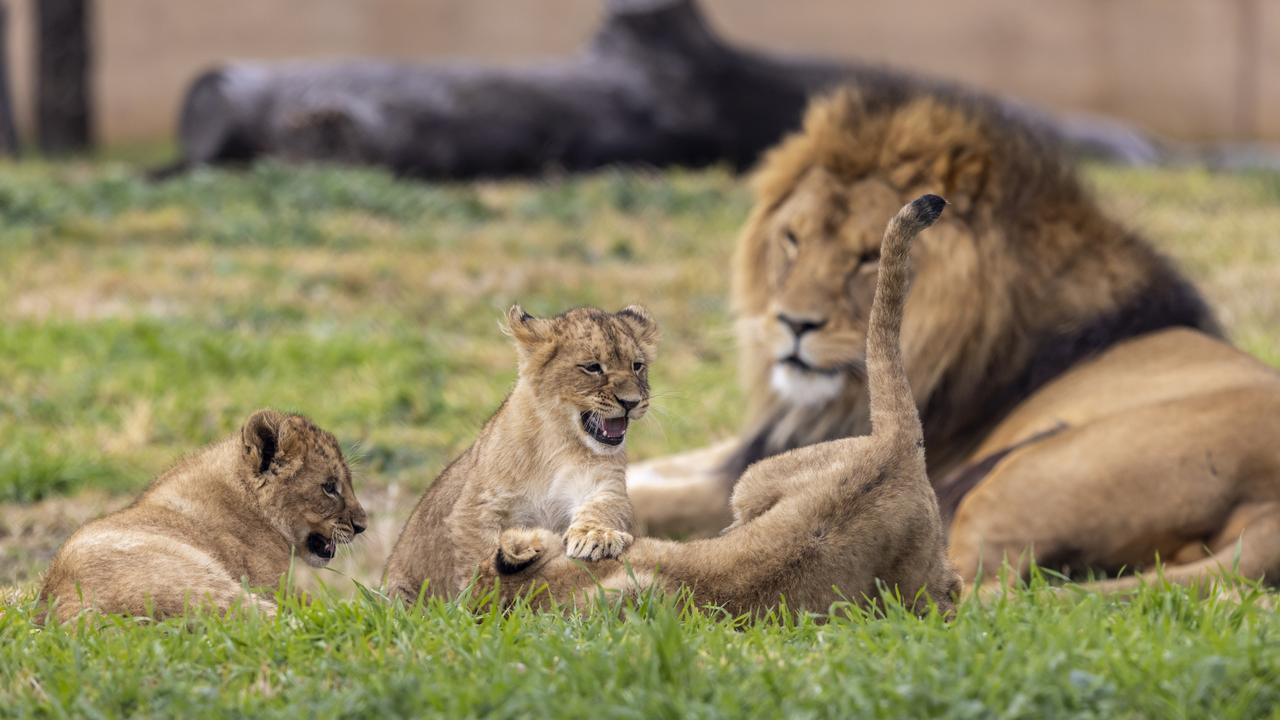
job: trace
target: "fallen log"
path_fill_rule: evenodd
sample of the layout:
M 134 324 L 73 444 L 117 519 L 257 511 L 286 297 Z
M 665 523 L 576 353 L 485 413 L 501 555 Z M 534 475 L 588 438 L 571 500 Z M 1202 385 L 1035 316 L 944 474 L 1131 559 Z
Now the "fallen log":
M 177 137 L 182 156 L 174 169 L 268 155 L 301 160 L 333 160 L 386 166 L 403 175 L 448 179 L 537 174 L 554 169 L 578 171 L 614 164 L 702 166 L 721 162 L 742 170 L 797 124 L 810 97 L 841 83 L 855 83 L 874 93 L 894 93 L 919 82 L 954 88 L 875 66 L 774 56 L 733 47 L 713 34 L 693 0 L 608 0 L 604 23 L 584 51 L 566 60 L 519 68 L 488 67 L 465 64 L 414 64 L 368 61 L 271 63 L 231 63 L 202 74 L 191 84 L 182 107 Z M 1093 154 L 1130 163 L 1154 162 L 1160 150 L 1140 133 L 1117 132 L 1113 124 L 1060 123 L 1010 101 L 1009 110 L 1050 127 Z

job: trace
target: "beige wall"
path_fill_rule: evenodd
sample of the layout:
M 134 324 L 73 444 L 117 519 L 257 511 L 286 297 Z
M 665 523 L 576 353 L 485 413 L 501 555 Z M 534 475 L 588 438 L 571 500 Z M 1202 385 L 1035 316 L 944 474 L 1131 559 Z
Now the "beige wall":
M 1196 140 L 1235 137 L 1280 138 L 1280 0 L 739 0 L 703 0 L 708 15 L 722 33 L 741 43 L 781 51 L 864 59 L 954 78 L 1053 108 L 1110 114 L 1171 137 Z M 565 54 L 582 45 L 598 22 L 601 2 L 594 0 L 96 0 L 98 131 L 107 142 L 163 138 L 171 132 L 183 88 L 198 70 L 228 58 L 277 58 L 370 55 L 411 59 L 474 58 L 492 62 L 513 62 Z M 7 0 L 13 12 L 15 89 L 24 123 L 30 116 L 30 18 L 34 0 Z

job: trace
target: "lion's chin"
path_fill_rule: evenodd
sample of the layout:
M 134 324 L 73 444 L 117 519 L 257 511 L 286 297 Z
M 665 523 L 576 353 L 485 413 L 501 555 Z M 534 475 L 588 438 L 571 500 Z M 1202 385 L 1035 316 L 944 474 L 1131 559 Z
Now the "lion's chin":
M 836 398 L 844 387 L 845 377 L 841 374 L 801 369 L 790 363 L 780 362 L 774 364 L 771 372 L 770 383 L 775 393 L 792 404 L 800 406 L 813 406 L 825 404 Z

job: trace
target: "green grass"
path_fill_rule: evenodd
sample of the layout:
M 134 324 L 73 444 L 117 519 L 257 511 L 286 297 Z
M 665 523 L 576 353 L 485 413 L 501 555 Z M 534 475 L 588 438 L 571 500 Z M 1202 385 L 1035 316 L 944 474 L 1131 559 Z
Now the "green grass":
M 496 322 L 512 301 L 543 314 L 580 304 L 647 304 L 663 326 L 664 340 L 654 374 L 656 412 L 635 428 L 633 456 L 644 457 L 691 448 L 734 433 L 740 418 L 727 294 L 727 259 L 751 199 L 738 179 L 724 172 L 604 173 L 581 178 L 452 186 L 397 182 L 378 172 L 261 164 L 244 173 L 201 171 L 159 186 L 145 183 L 123 164 L 0 165 L 0 582 L 13 598 L 0 617 L 0 716 L 347 715 L 396 714 L 651 717 L 746 715 L 814 717 L 915 716 L 1279 717 L 1280 631 L 1271 596 L 1198 600 L 1180 590 L 1148 590 L 1132 603 L 1034 593 L 1008 605 L 966 605 L 953 625 L 902 616 L 746 624 L 707 613 L 682 613 L 669 602 L 566 620 L 519 610 L 505 617 L 437 605 L 415 614 L 371 604 L 333 574 L 301 573 L 304 587 L 328 578 L 335 590 L 310 608 L 293 605 L 279 620 L 198 618 L 187 624 L 122 621 L 40 631 L 31 626 L 31 584 L 61 540 L 83 519 L 120 503 L 183 453 L 232 431 L 249 412 L 265 405 L 301 410 L 332 431 L 358 455 L 357 490 L 376 521 L 369 534 L 334 567 L 370 585 L 414 498 L 495 409 L 514 378 L 514 355 Z M 1236 342 L 1269 363 L 1280 364 L 1280 175 L 1091 168 L 1087 174 L 1106 206 L 1179 260 L 1215 304 Z
M 590 180 L 525 186 L 444 187 L 397 183 L 381 173 L 261 166 L 243 175 L 201 171 L 174 183 L 149 186 L 118 166 L 25 166 L 0 176 L 0 214 L 7 219 L 0 300 L 8 310 L 0 331 L 0 376 L 11 391 L 0 398 L 0 433 L 18 439 L 0 476 L 0 500 L 31 500 L 92 485 L 135 489 L 179 453 L 227 433 L 251 410 L 264 404 L 299 409 L 366 449 L 370 472 L 421 488 L 499 402 L 514 378 L 514 356 L 496 323 L 508 304 L 518 300 L 534 312 L 550 313 L 588 302 L 614 308 L 644 300 L 661 316 L 667 340 L 654 377 L 662 397 L 659 419 L 637 436 L 641 452 L 694 445 L 734 429 L 734 406 L 724 277 L 706 277 L 703 270 L 729 251 L 734 225 L 748 202 L 731 177 L 721 174 L 665 177 L 606 174 Z M 680 376 L 696 382 L 697 397 L 672 390 Z
M 937 616 L 919 619 L 891 604 L 881 620 L 841 607 L 827 623 L 808 617 L 744 623 L 711 611 L 683 610 L 672 600 L 644 600 L 619 612 L 595 612 L 567 618 L 518 608 L 505 616 L 480 603 L 479 611 L 437 602 L 416 613 L 374 601 L 292 603 L 279 619 L 206 617 L 157 624 L 117 619 L 32 631 L 26 606 L 0 617 L 0 714 L 55 717 L 86 716 L 422 717 L 709 718 L 730 716 L 840 718 L 954 717 L 1240 718 L 1277 716 L 1280 693 L 1280 615 L 1258 604 L 1265 596 L 1247 589 L 1241 598 L 1198 598 L 1181 589 L 1150 589 L 1126 604 L 1094 596 L 1055 597 L 1042 590 L 999 602 L 966 604 L 950 625 Z

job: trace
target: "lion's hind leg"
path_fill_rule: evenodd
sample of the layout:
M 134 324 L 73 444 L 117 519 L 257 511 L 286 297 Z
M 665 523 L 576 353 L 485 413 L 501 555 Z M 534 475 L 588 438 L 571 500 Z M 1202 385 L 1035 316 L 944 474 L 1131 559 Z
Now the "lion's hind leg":
M 850 466 L 866 448 L 869 439 L 864 436 L 831 441 L 798 449 L 760 461 L 749 467 L 735 486 L 731 502 L 734 520 L 726 531 L 738 527 L 767 512 L 785 497 L 817 479 L 848 475 L 852 472 Z
M 960 503 L 950 526 L 950 556 L 963 578 L 991 584 L 1006 562 L 1014 567 L 1007 580 L 1025 579 L 1033 559 L 1041 567 L 1078 576 L 1091 570 L 1114 571 L 1123 568 L 1148 568 L 1158 556 L 1181 578 L 1218 564 L 1231 567 L 1231 546 L 1249 521 L 1245 544 L 1252 547 L 1239 565 L 1241 574 L 1276 573 L 1280 568 L 1269 564 L 1270 531 L 1263 508 L 1280 505 L 1275 486 L 1274 442 L 1264 424 L 1241 426 L 1237 415 L 1254 414 L 1247 399 L 1207 395 L 1135 409 L 1067 429 L 1009 453 Z M 1188 543 L 1207 544 L 1214 558 L 1188 556 Z
M 1129 576 L 1083 584 L 1083 588 L 1104 593 L 1125 593 L 1163 581 L 1177 585 L 1206 587 L 1224 578 L 1237 577 L 1260 579 L 1273 585 L 1280 584 L 1280 503 L 1266 503 L 1239 508 L 1233 513 L 1209 549 L 1211 554 L 1200 559 L 1171 565 Z
M 149 562 L 147 558 L 138 558 L 129 564 L 128 571 L 111 572 L 111 567 L 96 568 L 69 582 L 58 594 L 58 603 L 55 616 L 61 621 L 66 621 L 83 612 L 114 613 L 163 619 L 176 617 L 201 609 L 224 612 L 234 607 L 263 613 L 273 618 L 278 610 L 273 600 L 253 594 L 227 576 L 196 569 L 181 575 L 164 575 L 159 571 L 172 570 L 165 563 Z
M 65 559 L 73 569 L 77 592 L 90 604 L 104 612 L 149 616 L 161 619 L 178 616 L 199 608 L 222 611 L 235 607 L 254 609 L 275 616 L 275 601 L 251 592 L 210 554 L 200 548 L 164 535 L 138 529 L 104 528 L 78 542 Z

